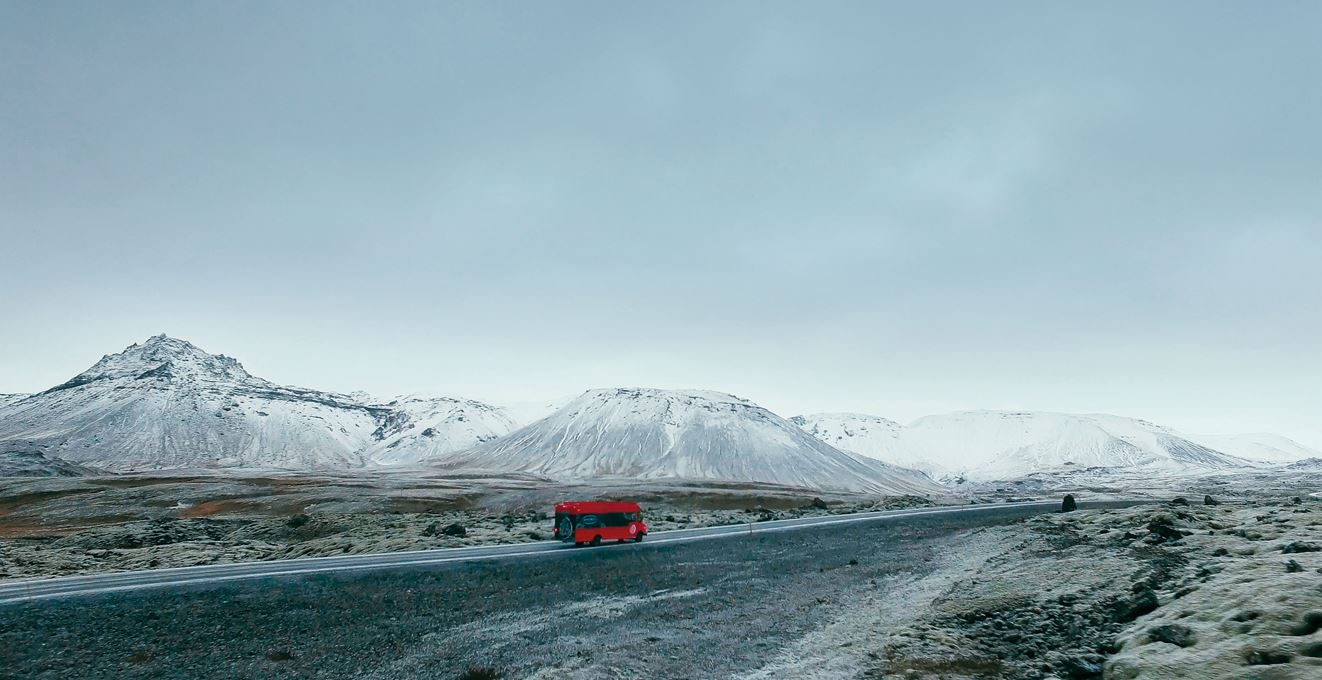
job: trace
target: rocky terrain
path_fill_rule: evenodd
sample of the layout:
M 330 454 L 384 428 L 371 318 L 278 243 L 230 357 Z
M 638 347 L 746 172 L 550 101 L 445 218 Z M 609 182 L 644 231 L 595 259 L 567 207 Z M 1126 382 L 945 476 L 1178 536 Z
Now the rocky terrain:
M 1202 499 L 1131 508 L 1041 516 L 1027 521 L 1009 548 L 987 560 L 981 568 L 933 600 L 920 620 L 884 634 L 867 654 L 873 659 L 864 676 L 879 678 L 1111 678 L 1127 680 L 1177 678 L 1322 678 L 1322 537 L 1322 503 L 1301 497 L 1280 502 L 1204 505 Z

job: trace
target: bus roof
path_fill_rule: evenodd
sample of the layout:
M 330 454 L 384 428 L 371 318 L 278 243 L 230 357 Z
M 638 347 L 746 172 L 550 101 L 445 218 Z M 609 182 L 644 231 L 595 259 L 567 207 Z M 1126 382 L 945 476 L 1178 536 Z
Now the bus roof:
M 562 513 L 571 515 L 604 513 L 631 512 L 642 512 L 637 502 L 615 501 L 571 501 L 557 504 L 554 509 L 556 514 Z

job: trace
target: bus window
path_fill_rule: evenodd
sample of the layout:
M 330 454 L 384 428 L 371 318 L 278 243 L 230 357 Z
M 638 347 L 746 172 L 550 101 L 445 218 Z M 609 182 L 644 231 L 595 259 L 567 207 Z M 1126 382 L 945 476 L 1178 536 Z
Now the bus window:
M 628 526 L 631 521 L 629 513 L 604 513 L 600 515 L 602 526 L 613 527 L 623 527 Z

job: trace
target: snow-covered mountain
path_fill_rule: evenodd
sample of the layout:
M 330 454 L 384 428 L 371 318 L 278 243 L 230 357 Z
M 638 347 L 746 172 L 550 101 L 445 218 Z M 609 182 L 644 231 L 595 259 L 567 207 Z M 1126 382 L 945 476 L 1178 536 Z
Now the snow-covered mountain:
M 14 451 L 41 451 L 46 457 L 116 471 L 180 468 L 276 468 L 299 469 L 352 468 L 371 462 L 403 463 L 454 448 L 465 448 L 512 430 L 512 422 L 499 417 L 494 407 L 467 400 L 411 397 L 384 404 L 365 403 L 355 396 L 278 385 L 249 374 L 235 359 L 206 352 L 185 341 L 161 335 L 101 359 L 92 368 L 47 391 L 0 405 L 0 444 Z
M 1254 467 L 1254 462 L 1201 445 L 1165 427 L 1137 419 L 1095 414 L 1085 415 L 1036 412 L 973 411 L 923 417 L 907 426 L 897 427 L 885 419 L 849 414 L 821 414 L 796 417 L 795 423 L 837 447 L 900 465 L 916 466 L 946 480 L 961 479 L 984 481 L 1015 478 L 1031 473 L 1070 467 L 1120 468 L 1166 474 L 1178 474 Z
M 718 392 L 647 389 L 600 389 L 589 391 L 547 417 L 499 439 L 440 459 L 448 466 L 529 472 L 567 480 L 597 477 L 676 478 L 764 482 L 797 486 L 891 493 L 932 493 L 937 487 L 921 473 L 858 459 L 814 438 L 790 422 L 749 401 Z
M 411 465 L 428 462 L 450 452 L 470 448 L 509 433 L 516 428 L 516 421 L 505 409 L 478 401 L 445 396 L 415 395 L 401 396 L 383 405 L 390 413 L 388 420 L 373 434 L 376 440 L 364 454 L 369 461 L 381 465 Z
M 185 341 L 159 335 L 107 357 L 65 383 L 0 409 L 0 441 L 42 445 L 48 456 L 112 470 L 233 467 L 322 468 L 362 465 L 361 449 L 388 414 L 384 410 L 363 405 L 344 395 L 280 386 L 250 375 L 236 360 L 222 355 L 211 355 Z
M 1267 433 L 1252 433 L 1239 435 L 1193 435 L 1189 438 L 1207 447 L 1236 456 L 1253 460 L 1275 463 L 1290 463 L 1310 458 L 1322 458 L 1322 451 L 1308 447 L 1284 436 Z

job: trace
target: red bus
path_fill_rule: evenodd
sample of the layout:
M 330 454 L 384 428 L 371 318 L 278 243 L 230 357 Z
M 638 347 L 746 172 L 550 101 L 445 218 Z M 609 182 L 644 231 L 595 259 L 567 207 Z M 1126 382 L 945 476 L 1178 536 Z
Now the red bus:
M 603 540 L 614 539 L 622 543 L 627 540 L 641 542 L 647 531 L 639 504 L 632 502 L 606 501 L 580 501 L 560 503 L 555 506 L 555 538 L 566 542 L 573 541 L 578 547 L 586 543 L 596 546 Z

